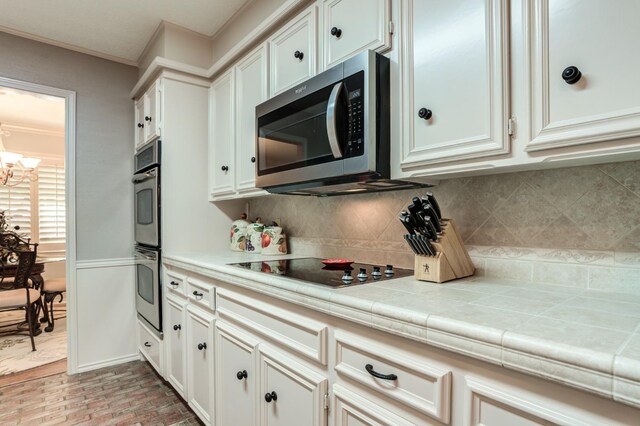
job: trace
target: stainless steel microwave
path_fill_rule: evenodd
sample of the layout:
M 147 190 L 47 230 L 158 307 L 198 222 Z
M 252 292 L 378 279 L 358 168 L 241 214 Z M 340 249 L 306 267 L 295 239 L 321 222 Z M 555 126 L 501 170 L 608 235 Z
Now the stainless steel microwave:
M 409 183 L 389 180 L 390 174 L 390 92 L 389 59 L 372 51 L 364 51 L 256 107 L 256 185 L 271 192 L 305 195 L 333 195 L 363 191 L 393 189 L 415 186 Z

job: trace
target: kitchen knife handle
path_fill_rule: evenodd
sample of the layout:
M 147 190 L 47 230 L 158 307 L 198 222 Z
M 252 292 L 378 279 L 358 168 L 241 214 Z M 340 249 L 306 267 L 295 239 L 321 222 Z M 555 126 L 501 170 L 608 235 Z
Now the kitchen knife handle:
M 442 216 L 440 207 L 436 199 L 434 194 L 431 192 L 427 192 L 426 196 L 427 196 L 429 203 L 433 208 L 438 217 L 438 219 L 442 219 Z
M 416 255 L 419 254 L 419 253 L 412 241 L 410 240 L 411 235 L 406 234 L 405 233 L 404 238 L 409 246 Z
M 425 217 L 425 222 L 426 226 L 429 230 L 429 237 L 431 237 L 431 239 L 435 241 L 438 237 L 438 232 L 435 223 L 437 223 L 437 220 L 432 220 L 432 218 L 430 217 Z

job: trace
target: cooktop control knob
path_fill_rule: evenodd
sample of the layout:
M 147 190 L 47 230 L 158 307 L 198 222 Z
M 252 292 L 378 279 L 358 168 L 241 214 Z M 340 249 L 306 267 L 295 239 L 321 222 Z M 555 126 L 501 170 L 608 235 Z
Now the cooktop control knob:
M 360 268 L 359 273 L 357 276 L 358 280 L 361 282 L 362 282 L 366 281 L 368 277 L 365 268 Z
M 351 283 L 353 280 L 354 279 L 352 275 L 351 274 L 351 270 L 348 269 L 344 271 L 344 275 L 342 277 L 342 281 L 346 283 Z
M 390 277 L 394 275 L 393 265 L 387 265 L 385 270 L 384 272 L 386 277 Z
M 372 276 L 374 280 L 380 279 L 382 275 L 380 271 L 380 267 L 376 266 L 374 266 L 373 269 Z

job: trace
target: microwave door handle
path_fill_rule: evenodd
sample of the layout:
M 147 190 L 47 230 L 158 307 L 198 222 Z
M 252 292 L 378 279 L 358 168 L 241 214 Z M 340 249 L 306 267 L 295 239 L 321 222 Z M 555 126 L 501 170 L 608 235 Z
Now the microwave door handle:
M 337 135 L 337 119 L 336 108 L 337 102 L 342 90 L 343 83 L 339 81 L 333 88 L 331 92 L 327 107 L 326 116 L 326 125 L 328 137 L 333 156 L 337 159 L 343 157 L 339 142 Z
M 133 184 L 134 183 L 140 183 L 152 178 L 156 176 L 154 172 L 146 172 L 148 173 L 135 174 L 132 179 Z

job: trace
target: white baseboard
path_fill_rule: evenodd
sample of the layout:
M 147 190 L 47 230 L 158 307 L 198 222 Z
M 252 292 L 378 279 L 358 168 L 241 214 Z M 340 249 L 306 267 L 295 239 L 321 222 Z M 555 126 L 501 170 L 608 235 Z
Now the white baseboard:
M 78 366 L 78 373 L 81 373 L 93 370 L 111 366 L 126 363 L 128 362 L 141 360 L 141 356 L 139 352 L 137 352 L 134 354 L 127 355 L 122 357 L 114 358 L 98 362 L 81 365 Z

